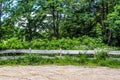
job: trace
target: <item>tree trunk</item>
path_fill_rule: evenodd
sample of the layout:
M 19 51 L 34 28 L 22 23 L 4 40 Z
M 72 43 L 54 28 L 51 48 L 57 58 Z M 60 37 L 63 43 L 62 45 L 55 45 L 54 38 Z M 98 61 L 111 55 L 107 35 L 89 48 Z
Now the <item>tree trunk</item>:
M 106 16 L 106 5 L 104 0 L 102 0 L 102 2 L 100 12 L 101 13 L 100 18 L 101 18 L 100 23 L 102 27 L 102 35 L 105 36 L 106 36 L 107 32 L 106 34 L 106 27 L 104 23 L 104 20 Z
M 52 9 L 52 14 L 53 24 L 54 36 L 58 38 L 59 38 L 59 32 L 58 25 L 56 21 L 55 8 L 54 4 L 52 7 L 51 5 Z
M 111 39 L 112 35 L 112 31 L 110 29 L 108 36 L 108 44 L 110 44 Z
M 28 33 L 28 41 L 31 41 L 33 36 L 32 35 L 32 27 L 31 23 L 32 25 L 32 20 L 30 19 L 28 19 L 28 24 L 27 25 L 28 31 L 27 35 Z

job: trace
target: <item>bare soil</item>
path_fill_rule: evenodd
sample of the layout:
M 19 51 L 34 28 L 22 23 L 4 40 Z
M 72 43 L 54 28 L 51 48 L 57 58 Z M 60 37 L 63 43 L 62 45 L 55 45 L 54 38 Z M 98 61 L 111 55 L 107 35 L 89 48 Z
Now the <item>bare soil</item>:
M 90 67 L 68 66 L 59 66 L 51 65 L 53 66 L 47 65 L 49 66 L 1 66 L 0 69 L 0 80 L 120 80 L 120 69 L 115 69 L 103 67 Z

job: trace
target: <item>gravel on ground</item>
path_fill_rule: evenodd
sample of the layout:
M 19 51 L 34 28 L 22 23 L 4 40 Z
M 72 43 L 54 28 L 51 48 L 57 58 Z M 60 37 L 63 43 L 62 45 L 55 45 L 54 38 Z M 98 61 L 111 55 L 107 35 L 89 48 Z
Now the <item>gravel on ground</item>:
M 47 65 L 45 66 L 0 66 L 0 80 L 120 80 L 120 67 L 119 69 L 103 67 L 94 67 L 78 66 L 61 66 L 51 65 Z

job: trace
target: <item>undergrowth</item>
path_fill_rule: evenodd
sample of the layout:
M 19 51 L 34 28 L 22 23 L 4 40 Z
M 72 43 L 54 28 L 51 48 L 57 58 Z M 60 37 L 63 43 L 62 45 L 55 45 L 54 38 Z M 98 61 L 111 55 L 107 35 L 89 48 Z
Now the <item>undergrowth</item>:
M 107 45 L 103 43 L 101 38 L 92 38 L 87 36 L 83 36 L 83 37 L 78 38 L 74 38 L 70 39 L 72 38 L 67 38 L 55 39 L 55 38 L 51 40 L 45 39 L 41 39 L 33 40 L 30 42 L 24 41 L 20 41 L 20 40 L 16 38 L 12 38 L 5 41 L 0 41 L 0 50 L 11 49 L 30 49 L 28 48 L 34 49 L 49 50 L 54 50 L 52 49 L 57 50 L 61 49 L 68 50 L 91 50 L 96 49 L 100 50 L 98 49 L 102 50 L 100 49 L 105 50 L 103 49 L 108 50 L 115 50 L 120 49 L 119 47 L 112 47 Z
M 120 68 L 120 57 L 118 55 L 117 59 L 114 59 L 114 57 L 103 52 L 100 52 L 102 53 L 98 53 L 97 55 L 90 55 L 84 54 L 72 55 L 68 54 L 60 56 L 57 54 L 52 55 L 48 55 L 32 54 L 28 54 L 16 55 L 16 54 L 10 58 L 11 54 L 10 56 L 8 55 L 4 57 L 8 57 L 9 58 L 1 59 L 0 60 L 0 65 L 74 65 L 78 66 L 82 65 L 83 67 L 83 65 L 88 66 L 103 66 L 116 68 Z M 1 55 L 0 57 L 2 57 Z M 119 60 L 117 60 L 118 58 Z

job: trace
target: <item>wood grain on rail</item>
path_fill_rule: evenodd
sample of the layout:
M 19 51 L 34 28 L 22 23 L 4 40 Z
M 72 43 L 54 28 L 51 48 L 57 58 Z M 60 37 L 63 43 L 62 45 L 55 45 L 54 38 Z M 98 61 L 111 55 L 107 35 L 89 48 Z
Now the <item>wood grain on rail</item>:
M 11 49 L 9 50 L 2 50 L 1 49 L 0 54 L 9 53 L 30 53 L 33 54 L 31 53 L 45 54 L 95 54 L 99 52 L 104 51 L 104 50 L 39 50 L 25 49 Z M 120 55 L 120 51 L 111 51 L 105 50 L 106 53 L 107 52 L 108 54 L 119 55 Z

